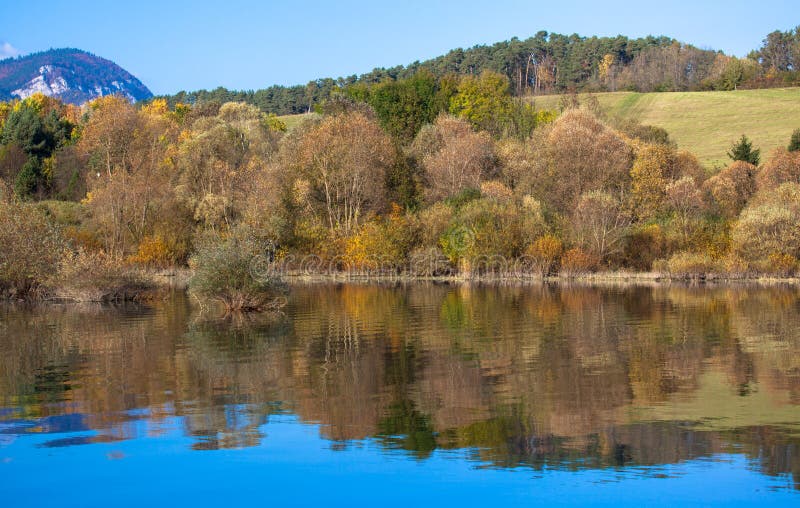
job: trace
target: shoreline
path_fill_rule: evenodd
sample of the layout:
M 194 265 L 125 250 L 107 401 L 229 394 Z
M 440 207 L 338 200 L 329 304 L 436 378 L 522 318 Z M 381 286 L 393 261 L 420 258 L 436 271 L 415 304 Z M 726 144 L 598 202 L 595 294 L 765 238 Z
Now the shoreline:
M 290 271 L 279 275 L 288 286 L 299 286 L 326 284 L 389 285 L 438 284 L 458 286 L 479 285 L 500 287 L 550 285 L 594 287 L 648 287 L 691 286 L 695 287 L 788 286 L 800 286 L 800 277 L 770 277 L 764 276 L 734 277 L 712 274 L 700 277 L 674 277 L 657 272 L 629 272 L 625 271 L 601 272 L 571 276 L 556 275 L 544 277 L 533 275 L 491 275 L 469 276 L 458 275 L 436 276 L 417 276 L 405 274 L 374 274 L 354 272 L 308 273 L 297 271 Z M 146 289 L 131 292 L 126 298 L 113 298 L 97 300 L 72 298 L 67 296 L 59 296 L 59 290 L 55 290 L 53 296 L 39 299 L 21 300 L 10 298 L 0 298 L 0 303 L 25 301 L 34 304 L 42 303 L 75 304 L 104 304 L 124 301 L 145 302 L 158 299 L 165 294 L 176 291 L 187 292 L 192 272 L 189 268 L 174 268 L 161 270 L 142 270 L 138 275 L 147 285 Z
M 406 284 L 423 282 L 441 284 L 533 285 L 538 284 L 577 284 L 590 286 L 615 285 L 666 286 L 674 284 L 681 285 L 800 285 L 800 277 L 770 277 L 766 276 L 736 277 L 712 274 L 695 277 L 675 277 L 656 272 L 602 272 L 572 276 L 551 275 L 546 277 L 534 276 L 499 275 L 463 276 L 458 275 L 442 276 L 418 276 L 403 274 L 395 275 L 352 273 L 345 272 L 330 274 L 287 273 L 281 276 L 289 284 L 309 284 L 342 283 L 376 284 L 397 283 Z

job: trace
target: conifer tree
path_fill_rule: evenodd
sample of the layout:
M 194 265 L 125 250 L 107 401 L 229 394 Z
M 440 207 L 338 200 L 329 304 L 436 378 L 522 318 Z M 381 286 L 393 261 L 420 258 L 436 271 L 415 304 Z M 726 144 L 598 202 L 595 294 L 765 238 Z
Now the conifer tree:
M 800 129 L 796 129 L 792 134 L 788 148 L 788 151 L 791 152 L 800 151 Z
M 760 159 L 760 149 L 754 149 L 750 140 L 743 134 L 739 141 L 733 145 L 731 149 L 728 153 L 728 156 L 734 161 L 742 161 L 747 162 L 755 166 L 759 165 Z

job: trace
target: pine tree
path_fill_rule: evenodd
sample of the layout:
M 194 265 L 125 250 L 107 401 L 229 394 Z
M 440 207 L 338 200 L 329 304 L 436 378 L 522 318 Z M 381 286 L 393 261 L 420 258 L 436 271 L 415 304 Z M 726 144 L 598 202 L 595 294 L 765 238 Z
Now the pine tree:
M 17 195 L 21 198 L 30 198 L 38 190 L 42 182 L 42 169 L 41 161 L 36 157 L 31 156 L 27 161 L 17 175 L 14 184 L 14 188 Z
M 760 149 L 753 149 L 751 141 L 743 134 L 739 141 L 733 145 L 731 149 L 728 153 L 728 156 L 735 161 L 742 161 L 747 162 L 755 166 L 759 165 L 760 159 Z
M 790 152 L 800 151 L 800 129 L 796 129 L 792 134 L 788 148 Z

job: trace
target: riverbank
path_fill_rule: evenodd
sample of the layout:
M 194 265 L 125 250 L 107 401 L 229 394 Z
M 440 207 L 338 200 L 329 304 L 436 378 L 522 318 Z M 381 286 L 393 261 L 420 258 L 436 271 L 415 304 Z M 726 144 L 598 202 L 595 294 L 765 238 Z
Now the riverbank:
M 468 284 L 472 283 L 485 284 L 500 284 L 505 285 L 554 283 L 565 284 L 600 285 L 623 284 L 627 285 L 714 284 L 749 284 L 770 285 L 783 284 L 800 285 L 800 277 L 739 276 L 708 274 L 692 277 L 682 276 L 674 276 L 658 272 L 637 272 L 615 271 L 613 272 L 600 272 L 569 276 L 553 275 L 544 277 L 528 274 L 495 274 L 463 276 L 459 275 L 437 276 L 418 276 L 406 274 L 389 275 L 343 272 L 319 274 L 295 272 L 282 275 L 288 284 L 355 283 L 361 284 L 412 283 L 426 282 L 444 284 Z
M 389 285 L 434 284 L 518 286 L 547 284 L 612 287 L 640 286 L 651 287 L 664 287 L 672 285 L 713 286 L 729 285 L 734 286 L 748 285 L 767 286 L 785 285 L 800 286 L 800 277 L 741 276 L 737 277 L 713 274 L 692 277 L 672 276 L 658 272 L 631 272 L 625 271 L 599 272 L 570 276 L 554 275 L 543 277 L 530 274 L 500 274 L 429 276 L 418 276 L 407 274 L 380 274 L 357 272 L 313 273 L 297 271 L 290 271 L 279 275 L 290 286 L 322 285 L 326 284 Z M 161 298 L 174 291 L 188 291 L 189 282 L 194 272 L 188 268 L 172 268 L 168 269 L 138 269 L 127 272 L 125 281 L 107 281 L 107 287 L 79 292 L 72 288 L 53 288 L 48 292 L 48 296 L 37 301 L 56 301 L 64 303 L 103 303 L 125 301 L 147 301 Z M 135 280 L 137 284 L 130 284 L 129 280 Z M 4 298 L 9 302 L 16 298 Z

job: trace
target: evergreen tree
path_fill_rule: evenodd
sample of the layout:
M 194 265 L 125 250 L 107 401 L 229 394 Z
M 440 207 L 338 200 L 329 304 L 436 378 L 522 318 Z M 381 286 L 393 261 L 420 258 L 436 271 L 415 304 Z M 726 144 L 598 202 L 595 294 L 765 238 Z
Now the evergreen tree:
M 25 198 L 32 197 L 37 191 L 43 183 L 42 166 L 41 162 L 37 157 L 31 156 L 24 165 L 19 173 L 16 177 L 14 184 L 15 193 L 21 198 Z
M 728 153 L 728 156 L 735 161 L 742 161 L 747 162 L 755 166 L 759 165 L 760 159 L 760 149 L 754 149 L 750 140 L 743 134 L 739 141 L 733 145 L 731 149 Z
M 796 129 L 792 134 L 788 148 L 790 152 L 800 151 L 800 129 Z

